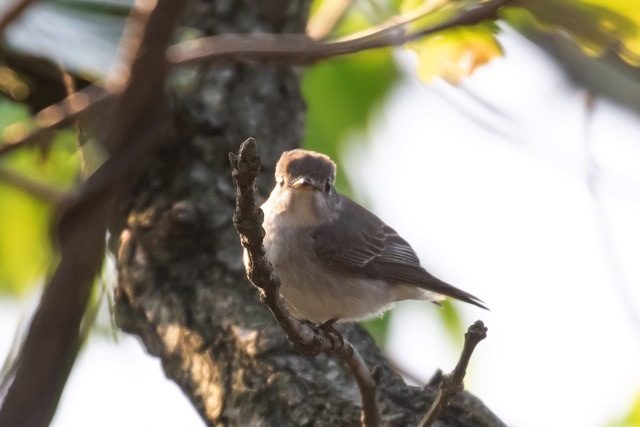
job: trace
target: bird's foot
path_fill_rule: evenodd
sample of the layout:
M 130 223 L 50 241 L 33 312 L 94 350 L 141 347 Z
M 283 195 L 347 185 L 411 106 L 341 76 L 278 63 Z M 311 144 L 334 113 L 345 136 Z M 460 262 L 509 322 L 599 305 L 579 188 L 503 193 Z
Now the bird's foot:
M 333 318 L 317 326 L 318 330 L 322 331 L 323 333 L 331 343 L 331 352 L 335 352 L 341 350 L 344 346 L 344 339 L 341 333 L 336 329 L 334 325 L 338 320 L 337 318 Z

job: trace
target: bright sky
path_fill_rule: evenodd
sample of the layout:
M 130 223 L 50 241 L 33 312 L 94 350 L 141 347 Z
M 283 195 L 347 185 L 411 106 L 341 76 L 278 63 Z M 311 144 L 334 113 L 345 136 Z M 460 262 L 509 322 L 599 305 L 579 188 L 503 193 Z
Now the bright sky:
M 562 72 L 536 47 L 512 33 L 503 38 L 507 59 L 497 60 L 464 82 L 464 92 L 441 83 L 429 86 L 420 83 L 411 69 L 365 137 L 367 142 L 345 150 L 353 172 L 350 177 L 355 193 L 414 246 L 426 268 L 443 279 L 482 298 L 492 310 L 488 313 L 473 307 L 462 307 L 467 324 L 481 318 L 489 329 L 487 339 L 480 344 L 472 360 L 467 386 L 509 425 L 522 427 L 555 426 L 601 426 L 625 414 L 640 386 L 640 324 L 631 322 L 640 316 L 640 133 L 640 118 L 599 99 L 587 132 L 583 90 L 569 86 Z M 462 340 L 456 346 L 444 335 L 435 309 L 428 303 L 401 303 L 393 317 L 389 353 L 402 367 L 427 380 L 439 366 L 448 372 L 455 365 Z M 586 141 L 590 143 L 599 169 L 596 196 L 588 190 L 589 160 Z M 403 54 L 401 59 L 411 62 L 410 54 Z
M 584 93 L 567 85 L 562 73 L 539 51 L 513 35 L 503 38 L 508 59 L 495 61 L 466 81 L 463 87 L 503 114 L 496 113 L 463 92 L 440 83 L 429 87 L 417 82 L 413 72 L 407 72 L 407 81 L 395 90 L 367 135 L 361 152 L 353 145 L 348 150 L 354 192 L 415 247 L 425 266 L 436 275 L 484 299 L 491 308 L 491 313 L 459 304 L 468 324 L 481 318 L 489 328 L 489 337 L 477 347 L 466 386 L 488 404 L 507 424 L 520 427 L 601 426 L 625 413 L 640 387 L 640 332 L 633 325 L 628 307 L 640 312 L 640 220 L 640 127 L 638 118 L 599 100 L 588 136 L 600 168 L 597 199 L 588 191 Z M 132 425 L 199 426 L 201 421 L 174 383 L 166 380 L 157 359 L 146 356 L 134 338 L 123 338 L 119 345 L 95 336 L 73 371 L 53 425 L 58 427 Z M 400 364 L 420 378 L 429 378 L 438 366 L 449 371 L 457 360 L 459 348 L 443 332 L 432 304 L 411 302 L 401 304 L 393 316 L 389 353 Z M 0 354 L 6 354 L 20 310 L 4 305 L 0 307 Z

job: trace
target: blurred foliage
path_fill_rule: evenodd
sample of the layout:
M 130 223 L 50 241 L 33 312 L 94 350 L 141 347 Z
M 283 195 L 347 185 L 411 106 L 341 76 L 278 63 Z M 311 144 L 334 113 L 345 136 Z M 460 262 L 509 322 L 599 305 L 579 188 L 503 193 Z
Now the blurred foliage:
M 52 217 L 52 210 L 46 203 L 33 197 L 14 187 L 0 182 L 0 258 L 0 293 L 22 294 L 28 291 L 45 273 L 54 260 L 54 252 L 51 246 L 49 229 Z M 59 131 L 45 150 L 20 150 L 2 158 L 0 162 L 0 167 L 14 171 L 32 180 L 57 189 L 68 188 L 74 181 L 80 168 L 76 154 L 75 134 L 70 131 Z M 0 129 L 4 132 L 11 131 L 10 125 L 28 117 L 28 109 L 24 105 L 7 101 L 0 101 Z
M 478 25 L 453 28 L 424 37 L 406 44 L 407 48 L 414 50 L 418 56 L 418 67 L 417 72 L 420 79 L 425 82 L 432 82 L 436 77 L 440 77 L 452 84 L 458 84 L 462 78 L 467 76 L 474 72 L 478 67 L 487 63 L 492 59 L 502 55 L 502 50 L 498 41 L 495 36 L 498 30 L 497 24 L 487 21 Z M 454 2 L 426 0 L 405 0 L 399 8 L 404 16 L 424 15 L 411 23 L 410 27 L 416 30 L 432 27 L 444 21 L 463 14 L 471 7 L 477 4 L 477 1 L 458 1 Z
M 446 331 L 457 345 L 460 341 L 460 337 L 464 336 L 467 328 L 463 322 L 461 315 L 455 304 L 450 300 L 441 301 L 442 307 L 440 314 L 440 318 Z
M 526 29 L 532 26 L 540 31 L 555 33 L 565 36 L 569 34 L 585 54 L 592 56 L 603 56 L 607 54 L 614 54 L 626 63 L 634 67 L 640 66 L 640 3 L 636 0 L 517 0 L 509 7 L 504 9 L 503 18 L 516 29 Z
M 372 336 L 379 347 L 384 348 L 386 340 L 388 333 L 390 321 L 392 315 L 392 311 L 387 311 L 383 316 L 374 318 L 363 322 L 362 325 Z
M 306 131 L 303 146 L 309 149 L 322 152 L 335 159 L 339 158 L 340 147 L 351 134 L 365 129 L 372 111 L 380 105 L 398 77 L 398 70 L 390 49 L 377 49 L 322 62 L 305 70 L 302 88 L 308 107 Z M 335 33 L 346 34 L 358 31 L 371 25 L 368 17 L 362 10 L 352 8 L 335 29 Z M 337 184 L 340 189 L 349 193 L 349 187 L 339 161 L 338 163 Z
M 386 49 L 368 52 L 324 62 L 310 68 L 304 73 L 303 92 L 308 105 L 307 125 L 303 147 L 322 152 L 335 159 L 339 157 L 340 147 L 351 134 L 365 129 L 371 113 L 383 100 L 397 77 L 397 69 L 390 51 Z M 348 190 L 346 178 L 338 161 L 338 187 L 344 190 Z
M 607 427 L 640 427 L 640 392 L 637 394 L 628 414 L 621 419 L 608 424 Z

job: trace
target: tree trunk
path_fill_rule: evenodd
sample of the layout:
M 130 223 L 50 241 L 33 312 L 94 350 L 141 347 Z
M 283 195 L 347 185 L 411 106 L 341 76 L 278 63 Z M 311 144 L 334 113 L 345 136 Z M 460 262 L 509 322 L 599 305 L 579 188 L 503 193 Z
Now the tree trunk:
M 300 91 L 300 72 L 291 66 L 253 63 L 178 71 L 169 90 L 173 116 L 167 127 L 166 142 L 121 196 L 121 226 L 113 226 L 114 241 L 119 237 L 118 264 L 119 280 L 116 292 L 116 318 L 121 329 L 140 336 L 148 352 L 160 358 L 166 374 L 182 388 L 208 425 L 267 426 L 306 425 L 358 425 L 360 399 L 356 384 L 340 360 L 323 355 L 311 359 L 295 353 L 265 307 L 260 304 L 258 294 L 245 277 L 239 240 L 231 221 L 235 197 L 227 155 L 249 136 L 257 138 L 264 166 L 259 183 L 261 194 L 266 196 L 273 181 L 274 164 L 282 151 L 299 146 L 303 132 L 305 107 Z M 304 32 L 309 3 L 301 0 L 219 1 L 192 0 L 186 14 L 186 25 L 208 34 L 254 32 Z M 435 392 L 407 386 L 393 370 L 368 334 L 356 324 L 338 327 L 357 349 L 371 368 L 378 366 L 383 370 L 378 393 L 384 425 L 416 425 L 433 400 Z M 441 416 L 442 426 L 498 426 L 503 424 L 475 398 L 464 391 L 455 398 Z

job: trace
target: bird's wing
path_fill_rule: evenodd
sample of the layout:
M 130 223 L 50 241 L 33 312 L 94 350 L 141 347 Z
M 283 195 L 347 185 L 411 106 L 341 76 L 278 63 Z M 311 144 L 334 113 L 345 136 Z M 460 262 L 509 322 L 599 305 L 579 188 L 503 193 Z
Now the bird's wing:
M 320 226 L 312 235 L 315 242 L 315 249 L 318 259 L 329 268 L 345 273 L 397 283 L 413 284 L 421 288 L 485 308 L 479 299 L 434 277 L 423 268 L 413 248 L 389 226 L 372 213 L 347 197 L 341 196 L 341 203 L 345 204 L 339 217 L 333 222 Z

